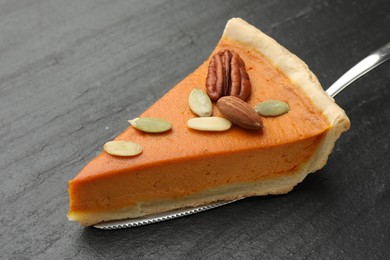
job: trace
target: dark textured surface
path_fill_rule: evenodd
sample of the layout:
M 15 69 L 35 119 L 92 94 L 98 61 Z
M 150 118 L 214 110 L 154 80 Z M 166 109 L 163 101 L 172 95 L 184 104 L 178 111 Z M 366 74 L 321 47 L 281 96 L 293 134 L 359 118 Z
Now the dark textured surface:
M 384 259 L 390 257 L 390 130 L 390 63 L 386 63 L 355 83 L 335 99 L 347 111 L 353 126 L 338 142 L 325 168 L 309 177 L 289 195 L 247 199 L 237 203 L 194 216 L 138 228 L 108 232 L 80 226 L 67 220 L 68 200 L 67 183 L 101 148 L 103 143 L 120 133 L 127 125 L 127 119 L 135 117 L 194 69 L 207 57 L 217 42 L 228 19 L 235 16 L 243 18 L 276 39 L 307 62 L 325 88 L 359 60 L 390 40 L 390 4 L 389 0 L 375 1 L 283 1 L 279 0 L 255 1 L 126 1 L 0 0 L 0 7 L 0 198 L 0 258 L 10 259 L 109 259 L 160 258 L 164 259 L 289 258 L 317 258 Z

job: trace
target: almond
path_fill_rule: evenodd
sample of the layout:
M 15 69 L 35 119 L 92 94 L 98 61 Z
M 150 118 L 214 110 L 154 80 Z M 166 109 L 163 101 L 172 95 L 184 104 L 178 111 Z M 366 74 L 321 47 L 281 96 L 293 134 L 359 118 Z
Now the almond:
M 235 124 L 243 128 L 248 129 L 261 129 L 263 126 L 262 120 L 254 109 L 247 103 L 239 98 L 232 96 L 226 96 L 219 99 L 217 103 L 217 106 L 222 115 Z

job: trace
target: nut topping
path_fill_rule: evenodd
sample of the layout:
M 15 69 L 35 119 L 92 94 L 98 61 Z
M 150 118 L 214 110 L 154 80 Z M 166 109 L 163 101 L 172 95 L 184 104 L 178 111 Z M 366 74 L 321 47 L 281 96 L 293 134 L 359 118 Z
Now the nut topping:
M 211 101 L 208 95 L 203 91 L 197 88 L 194 88 L 191 92 L 189 96 L 189 105 L 192 112 L 197 115 L 201 117 L 207 117 L 211 115 L 212 113 L 213 106 Z
M 274 117 L 282 115 L 288 112 L 290 108 L 289 107 L 288 103 L 282 101 L 276 100 L 268 100 L 260 103 L 256 105 L 255 109 L 259 115 L 271 117 Z
M 217 106 L 222 115 L 235 124 L 243 128 L 248 129 L 259 129 L 263 127 L 263 124 L 261 119 L 257 113 L 249 104 L 242 100 L 236 97 L 232 96 L 228 96 L 218 99 Z
M 110 141 L 104 144 L 104 151 L 108 153 L 109 154 L 117 156 L 134 156 L 139 154 L 142 152 L 142 148 L 139 144 L 131 142 L 123 141 Z
M 224 118 L 220 117 L 196 117 L 198 118 L 193 118 L 189 120 L 188 119 L 187 125 L 189 128 L 201 131 L 225 131 L 231 128 L 232 123 L 228 120 Z
M 220 51 L 213 56 L 209 64 L 208 73 L 206 80 L 206 87 L 207 93 L 212 100 L 216 102 L 223 96 L 234 96 L 246 101 L 251 93 L 251 85 L 248 74 L 245 67 L 245 64 L 238 54 L 231 50 L 226 49 Z
M 170 130 L 172 126 L 171 123 L 165 120 L 159 118 L 149 117 L 142 117 L 140 118 L 136 118 L 132 120 L 128 120 L 129 123 L 135 128 L 141 131 L 148 133 L 161 133 Z

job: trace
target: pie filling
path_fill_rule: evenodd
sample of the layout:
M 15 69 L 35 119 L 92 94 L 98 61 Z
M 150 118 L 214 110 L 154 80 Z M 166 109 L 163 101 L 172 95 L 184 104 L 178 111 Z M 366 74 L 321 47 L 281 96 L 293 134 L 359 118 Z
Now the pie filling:
M 103 211 L 113 209 L 118 210 L 134 205 L 138 202 L 150 202 L 156 200 L 167 200 L 190 196 L 212 188 L 217 188 L 236 183 L 250 183 L 275 177 L 294 173 L 300 165 L 308 161 L 322 139 L 322 135 L 295 143 L 266 149 L 250 150 L 238 153 L 228 153 L 216 156 L 205 156 L 201 158 L 187 158 L 164 163 L 158 166 L 151 166 L 132 172 L 123 172 L 113 175 L 108 175 L 95 178 L 93 182 L 86 181 L 80 182 L 75 186 L 71 186 L 70 195 L 81 199 L 71 202 L 71 211 Z

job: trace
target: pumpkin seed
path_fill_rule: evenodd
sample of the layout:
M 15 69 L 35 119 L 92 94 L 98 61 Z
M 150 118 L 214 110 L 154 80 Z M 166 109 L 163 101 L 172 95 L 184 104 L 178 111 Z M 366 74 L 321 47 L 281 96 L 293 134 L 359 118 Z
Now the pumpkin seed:
M 187 126 L 192 129 L 203 131 L 224 131 L 230 129 L 232 123 L 228 120 L 224 118 L 220 117 L 200 117 L 196 118 L 193 118 L 187 121 Z
M 192 112 L 197 115 L 201 117 L 207 117 L 211 115 L 212 113 L 212 104 L 211 100 L 207 94 L 203 91 L 197 88 L 194 88 L 191 92 L 189 96 L 189 105 Z
M 257 113 L 263 116 L 269 116 L 274 117 L 282 115 L 288 112 L 289 110 L 289 105 L 285 102 L 277 100 L 267 100 L 256 105 L 255 109 Z
M 105 142 L 103 149 L 109 154 L 117 156 L 134 156 L 139 154 L 142 152 L 142 148 L 139 144 L 131 142 L 123 141 L 110 141 L 106 143 Z
M 159 118 L 149 117 L 140 117 L 142 118 L 137 118 L 128 121 L 132 126 L 141 131 L 149 133 L 159 133 L 164 132 L 170 130 L 172 126 L 171 123 L 165 120 Z

